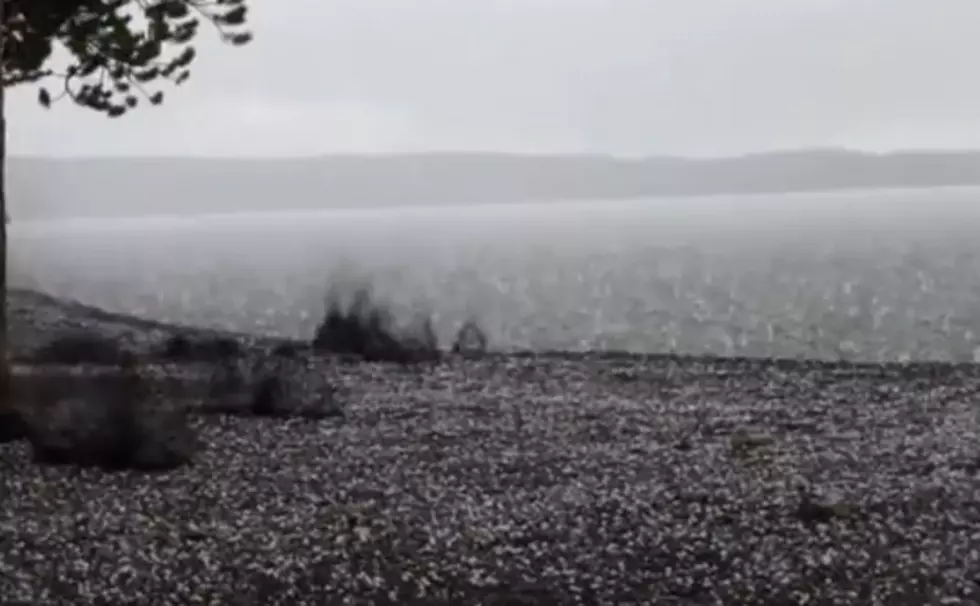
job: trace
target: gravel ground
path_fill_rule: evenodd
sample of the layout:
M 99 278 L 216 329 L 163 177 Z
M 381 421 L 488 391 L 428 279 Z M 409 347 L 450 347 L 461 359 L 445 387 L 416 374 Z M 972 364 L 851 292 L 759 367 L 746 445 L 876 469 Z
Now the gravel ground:
M 347 418 L 315 422 L 206 416 L 196 420 L 207 446 L 192 467 L 156 476 L 34 466 L 21 442 L 0 447 L 0 604 L 902 604 L 980 604 L 980 487 L 976 403 L 980 377 L 977 367 L 912 366 L 869 367 L 783 362 L 548 355 L 456 359 L 415 369 L 321 362 L 347 402 Z

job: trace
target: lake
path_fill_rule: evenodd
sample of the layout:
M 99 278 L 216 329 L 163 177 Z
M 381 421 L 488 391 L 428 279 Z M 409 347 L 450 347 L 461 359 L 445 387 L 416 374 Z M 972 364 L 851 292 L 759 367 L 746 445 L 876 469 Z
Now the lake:
M 310 336 L 321 313 L 328 287 L 345 294 L 368 282 L 380 298 L 390 302 L 403 323 L 425 312 L 432 315 L 442 340 L 449 342 L 457 326 L 471 316 L 485 328 L 496 348 L 573 349 L 625 349 L 637 351 L 861 359 L 980 360 L 980 188 L 834 193 L 330 211 L 20 223 L 11 224 L 11 281 L 107 308 L 167 320 L 289 336 Z

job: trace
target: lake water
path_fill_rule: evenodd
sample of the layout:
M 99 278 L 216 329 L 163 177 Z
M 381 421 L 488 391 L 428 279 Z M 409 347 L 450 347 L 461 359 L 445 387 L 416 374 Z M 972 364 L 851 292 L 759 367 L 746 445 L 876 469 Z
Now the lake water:
M 932 190 L 728 197 L 278 213 L 199 217 L 16 223 L 11 226 L 13 282 L 113 309 L 168 320 L 291 336 L 310 336 L 318 319 L 328 286 L 349 292 L 355 285 L 369 281 L 380 298 L 391 302 L 399 319 L 408 323 L 417 313 L 430 312 L 444 341 L 469 316 L 484 326 L 497 348 L 578 349 L 592 348 L 860 359 L 980 359 L 980 190 L 972 187 Z

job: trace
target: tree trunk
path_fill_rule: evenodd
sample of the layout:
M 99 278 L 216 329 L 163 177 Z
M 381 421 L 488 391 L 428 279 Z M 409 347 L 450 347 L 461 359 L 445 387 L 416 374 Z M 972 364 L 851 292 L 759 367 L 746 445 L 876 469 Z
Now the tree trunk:
M 7 213 L 5 179 L 6 173 L 6 139 L 5 94 L 4 87 L 0 83 L 0 215 L 2 219 L 0 223 L 0 411 L 9 410 L 9 359 L 7 317 Z M 5 54 L 6 31 L 5 33 L 6 16 L 4 11 L 6 0 L 0 0 L 0 70 L 3 70 Z

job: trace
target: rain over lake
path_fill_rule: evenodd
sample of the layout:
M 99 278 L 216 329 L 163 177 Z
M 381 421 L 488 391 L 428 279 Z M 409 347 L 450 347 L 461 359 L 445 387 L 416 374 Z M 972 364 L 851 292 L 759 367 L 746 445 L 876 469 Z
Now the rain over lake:
M 903 359 L 974 360 L 980 353 L 980 261 L 978 189 L 972 188 L 932 189 L 475 206 L 264 213 L 171 218 L 105 219 L 13 223 L 13 282 L 108 308 L 167 320 L 289 336 L 309 336 L 319 317 L 328 285 L 344 290 L 366 282 L 394 305 L 398 318 L 407 322 L 420 313 L 432 313 L 443 340 L 470 316 L 486 328 L 496 349 L 593 349 L 866 360 Z

